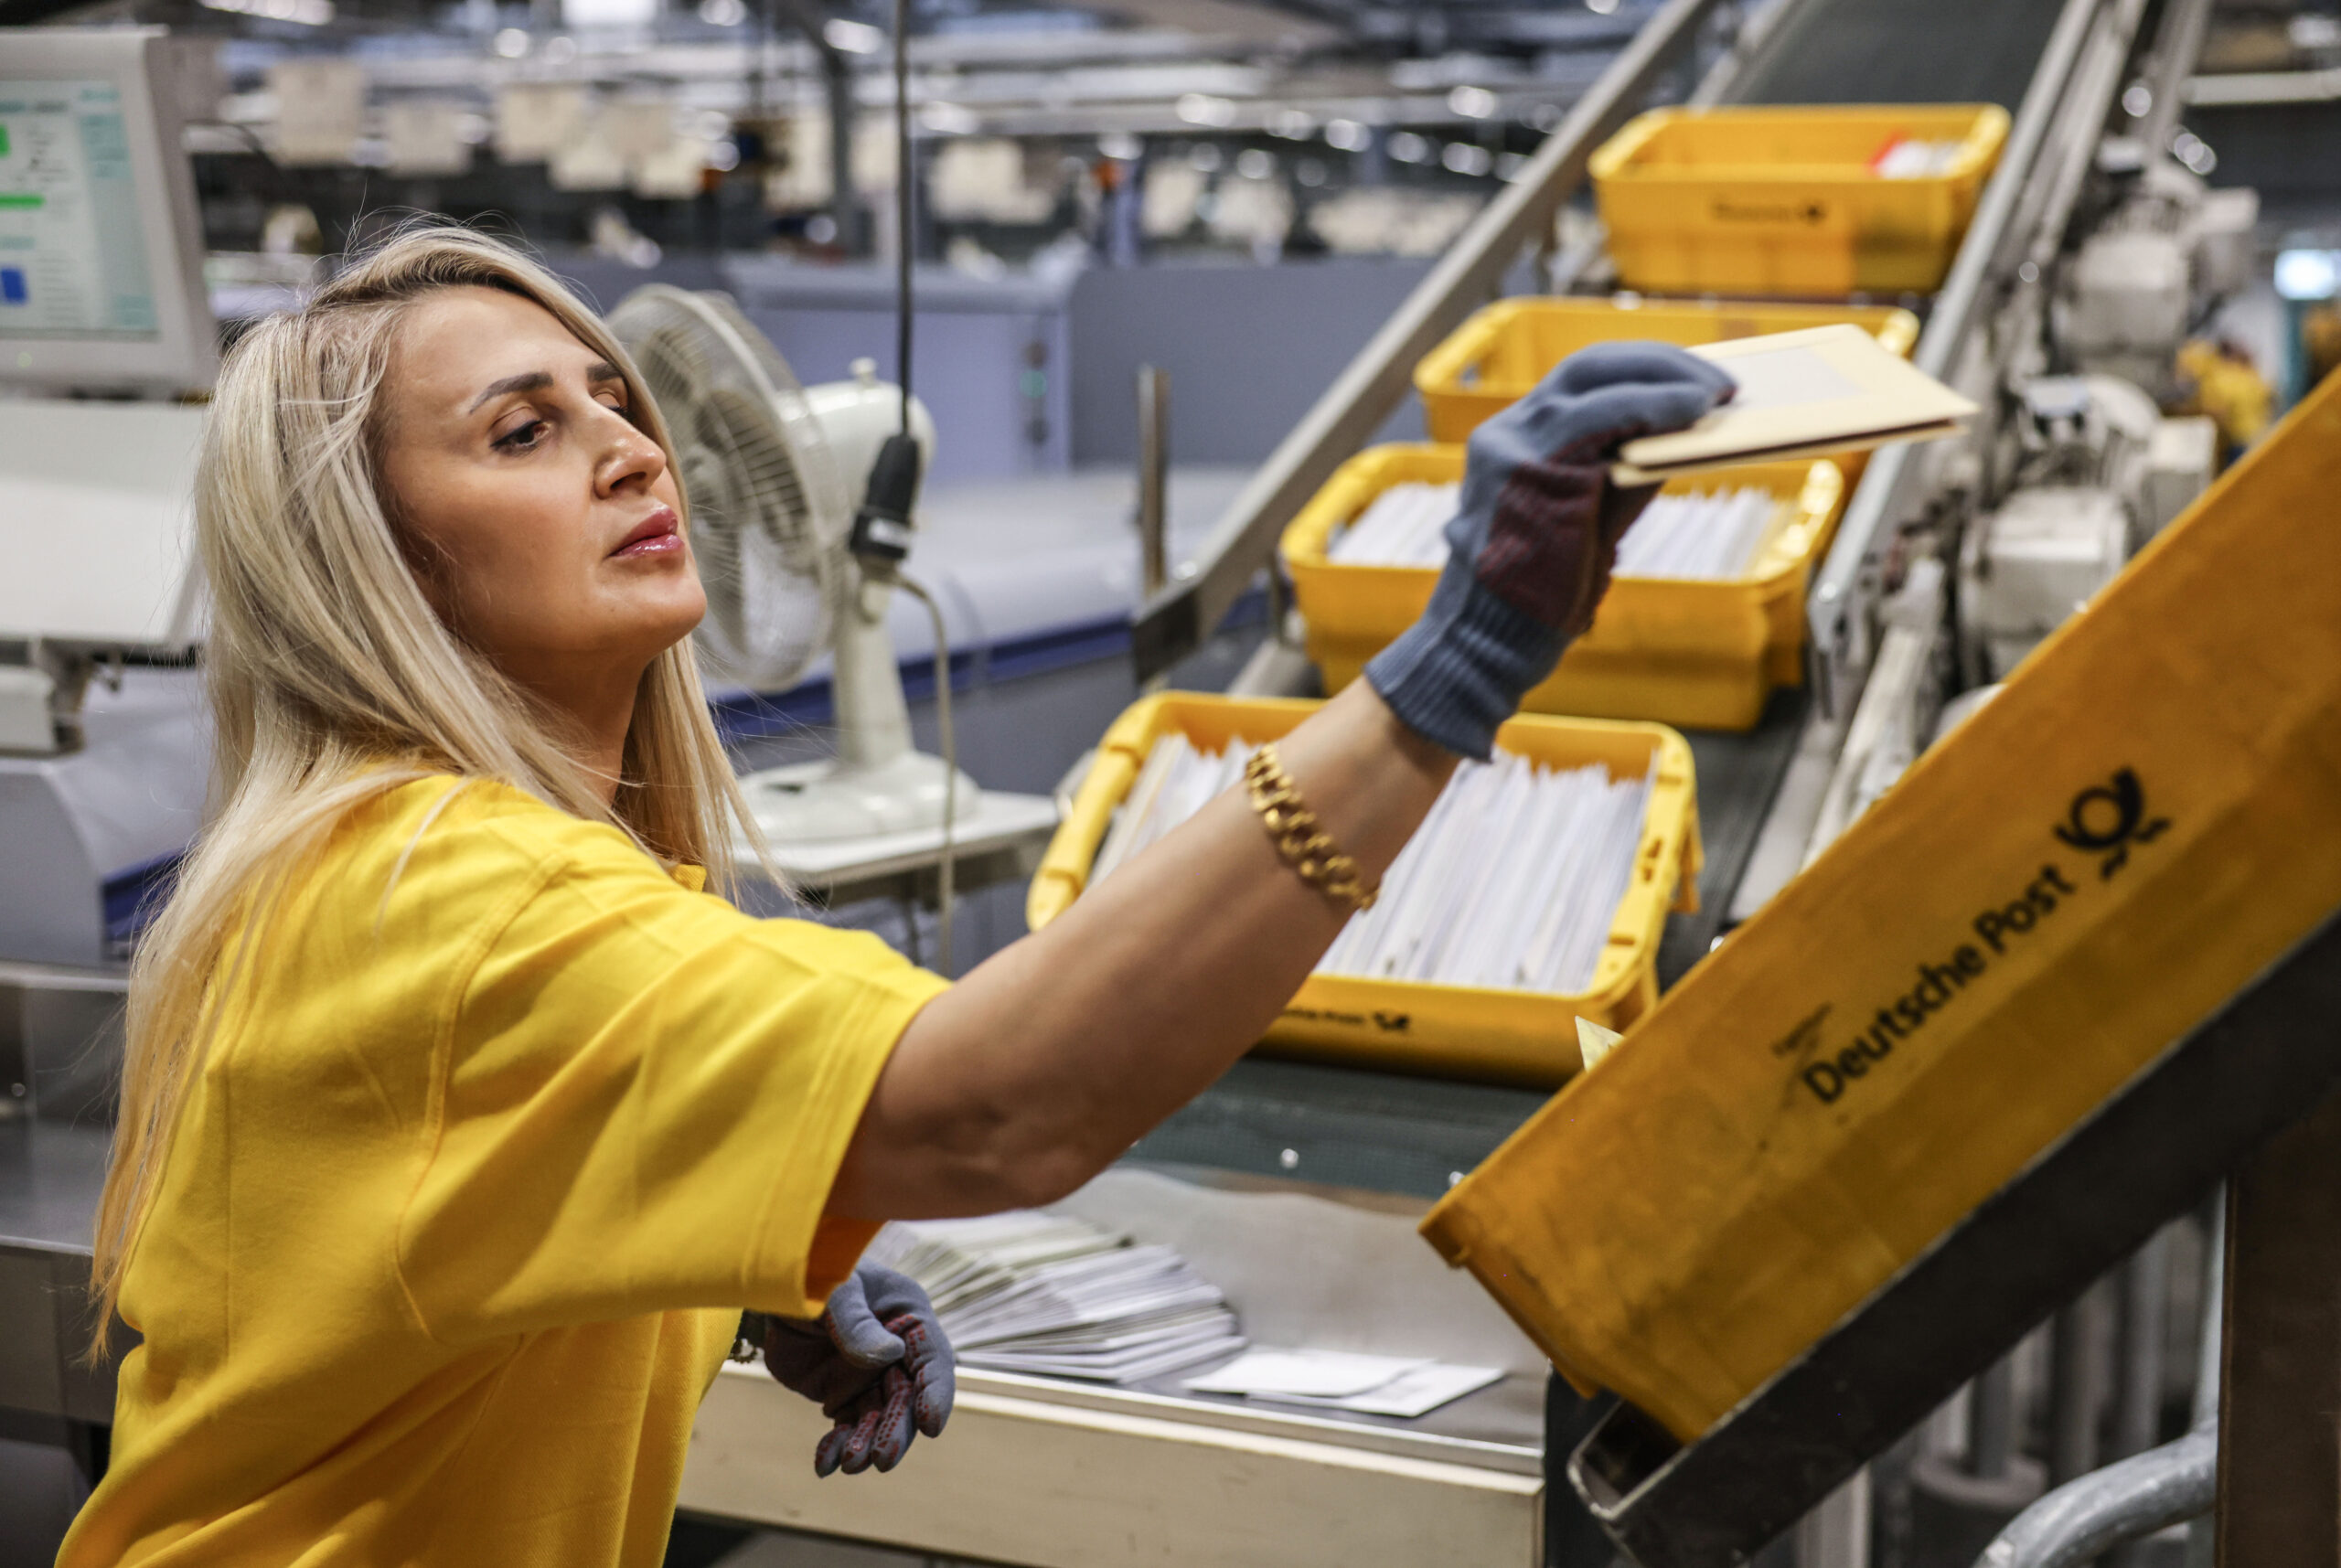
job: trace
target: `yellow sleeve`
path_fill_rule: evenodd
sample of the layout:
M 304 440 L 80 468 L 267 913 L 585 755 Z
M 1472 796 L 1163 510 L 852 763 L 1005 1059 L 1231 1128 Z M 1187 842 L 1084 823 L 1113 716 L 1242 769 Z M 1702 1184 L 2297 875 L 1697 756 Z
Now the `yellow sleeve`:
M 907 964 L 874 937 L 793 921 L 759 921 L 676 883 L 616 835 L 603 828 L 541 863 L 509 920 L 491 933 L 434 1051 L 432 1147 L 399 1233 L 399 1264 L 414 1310 L 428 1332 L 448 1343 L 678 1308 L 749 1307 L 809 1317 L 857 1259 L 871 1228 L 820 1218 L 839 1164 L 881 1069 L 911 1018 L 946 983 Z

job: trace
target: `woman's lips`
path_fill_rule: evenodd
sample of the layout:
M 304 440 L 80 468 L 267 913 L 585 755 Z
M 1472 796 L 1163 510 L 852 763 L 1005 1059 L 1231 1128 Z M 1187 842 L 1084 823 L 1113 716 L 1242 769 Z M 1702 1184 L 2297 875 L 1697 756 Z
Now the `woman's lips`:
M 685 547 L 679 532 L 679 519 L 672 508 L 661 507 L 633 529 L 612 552 L 613 558 L 636 558 L 678 553 Z

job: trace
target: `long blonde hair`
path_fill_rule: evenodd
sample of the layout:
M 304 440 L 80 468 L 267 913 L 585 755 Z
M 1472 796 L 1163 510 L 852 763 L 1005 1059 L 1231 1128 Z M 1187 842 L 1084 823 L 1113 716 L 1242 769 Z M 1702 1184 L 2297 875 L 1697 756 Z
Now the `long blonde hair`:
M 711 719 L 688 642 L 664 651 L 643 675 L 615 802 L 605 805 L 594 777 L 564 744 L 558 721 L 439 620 L 412 572 L 379 474 L 379 395 L 402 317 L 418 300 L 450 286 L 489 286 L 531 300 L 624 374 L 643 430 L 674 458 L 664 422 L 629 358 L 601 321 L 546 270 L 508 245 L 465 229 L 411 227 L 357 261 L 297 311 L 261 322 L 233 348 L 220 375 L 198 475 L 194 528 L 211 601 L 204 673 L 215 726 L 210 813 L 132 965 L 122 1104 L 93 1238 L 94 1356 L 102 1357 L 132 1249 L 155 1195 L 187 1088 L 205 1058 L 215 1005 L 279 888 L 354 806 L 416 779 L 440 773 L 512 784 L 580 817 L 616 825 L 655 857 L 704 866 L 714 888 L 732 889 L 733 831 L 763 849 Z

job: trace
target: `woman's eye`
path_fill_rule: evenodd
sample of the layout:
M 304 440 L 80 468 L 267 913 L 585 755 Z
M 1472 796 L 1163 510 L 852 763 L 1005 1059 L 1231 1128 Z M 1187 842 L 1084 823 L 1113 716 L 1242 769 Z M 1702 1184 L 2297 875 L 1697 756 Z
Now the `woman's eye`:
M 524 423 L 492 443 L 497 449 L 508 451 L 527 451 L 539 443 L 550 427 L 548 422 L 540 418 Z

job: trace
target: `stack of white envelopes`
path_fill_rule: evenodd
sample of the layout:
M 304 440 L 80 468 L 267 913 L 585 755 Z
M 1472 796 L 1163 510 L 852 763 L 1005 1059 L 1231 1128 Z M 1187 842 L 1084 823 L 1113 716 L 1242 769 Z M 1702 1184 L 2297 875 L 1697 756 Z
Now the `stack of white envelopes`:
M 1431 1360 L 1312 1349 L 1265 1349 L 1253 1350 L 1203 1375 L 1184 1380 L 1182 1386 L 1192 1392 L 1234 1394 L 1286 1404 L 1410 1419 L 1501 1380 L 1502 1369 L 1448 1364 Z
M 1488 765 L 1468 761 L 1459 766 L 1425 821 L 1385 875 L 1377 904 L 1352 919 L 1315 968 L 1321 975 L 1568 995 L 1590 989 L 1618 909 L 1630 884 L 1656 771 L 1620 779 L 1602 764 L 1553 770 L 1515 753 L 1499 752 Z M 1175 828 L 1214 796 L 1238 786 L 1254 746 L 1239 738 L 1218 752 L 1203 752 L 1175 731 L 1157 740 L 1092 865 L 1093 886 Z
M 868 1260 L 907 1274 L 926 1288 L 960 1362 L 972 1367 L 1130 1384 L 1226 1356 L 1245 1347 L 1237 1320 L 1219 1288 L 1200 1277 L 1175 1250 L 1162 1245 L 1132 1245 L 1130 1239 L 1077 1220 L 1032 1211 L 1014 1211 L 971 1220 L 898 1221 L 886 1225 L 867 1253 Z
M 1613 571 L 1619 577 L 1732 581 L 1746 575 L 1782 501 L 1765 488 L 1744 485 L 1653 497 L 1619 541 Z M 1437 568 L 1444 564 L 1449 551 L 1444 530 L 1459 507 L 1460 485 L 1403 482 L 1385 488 L 1328 547 L 1328 558 L 1335 564 L 1373 567 Z

